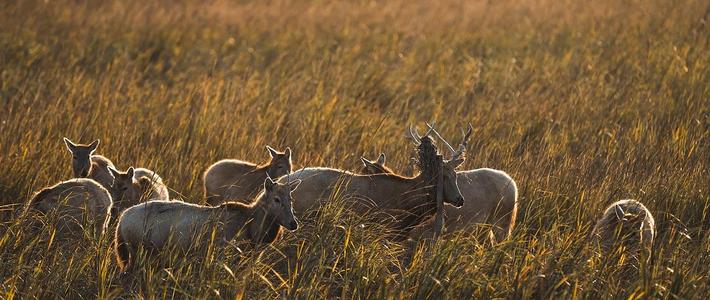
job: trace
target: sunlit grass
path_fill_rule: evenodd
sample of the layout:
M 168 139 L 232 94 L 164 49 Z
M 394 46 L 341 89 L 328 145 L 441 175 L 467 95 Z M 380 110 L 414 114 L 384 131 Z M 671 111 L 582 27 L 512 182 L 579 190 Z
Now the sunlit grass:
M 185 1 L 179 2 L 125 1 L 20 1 L 0 4 L 0 239 L 0 297 L 8 299 L 37 297 L 92 298 L 130 297 L 273 298 L 288 296 L 308 298 L 615 297 L 705 298 L 710 292 L 710 173 L 710 27 L 710 4 L 705 1 L 497 1 Z M 469 235 L 456 235 L 412 251 L 408 244 L 389 241 L 386 227 L 347 214 L 333 204 L 272 245 L 253 249 L 235 244 L 223 249 L 202 249 L 204 254 L 188 261 L 166 255 L 175 266 L 148 265 L 132 279 L 119 276 L 108 235 L 99 241 L 53 242 L 51 227 L 34 234 L 18 213 L 33 191 L 71 177 L 70 157 L 61 140 L 64 135 L 79 143 L 101 138 L 98 153 L 112 159 L 118 168 L 145 167 L 157 171 L 177 198 L 202 203 L 202 171 L 219 158 L 236 158 L 262 162 L 268 158 L 264 145 L 294 149 L 294 167 L 325 166 L 357 170 L 360 154 L 371 158 L 384 151 L 393 170 L 406 171 L 413 147 L 404 137 L 404 126 L 435 120 L 445 137 L 458 137 L 460 126 L 469 122 L 475 127 L 464 168 L 490 167 L 507 171 L 516 181 L 521 195 L 518 221 L 512 239 L 490 246 Z M 643 202 L 656 217 L 658 236 L 649 266 L 627 281 L 618 281 L 623 255 L 599 258 L 589 246 L 589 230 L 606 205 L 625 197 Z

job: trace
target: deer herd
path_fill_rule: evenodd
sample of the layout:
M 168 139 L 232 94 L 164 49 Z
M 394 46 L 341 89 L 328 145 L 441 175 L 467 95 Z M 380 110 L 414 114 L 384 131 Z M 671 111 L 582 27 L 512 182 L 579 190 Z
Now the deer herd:
M 472 133 L 472 126 L 468 126 L 458 147 L 453 147 L 437 131 L 433 125 L 427 124 L 428 130 L 423 136 L 410 126 L 406 132 L 418 151 L 415 159 L 418 173 L 413 176 L 400 175 L 385 165 L 386 157 L 383 152 L 374 162 L 362 157 L 362 168 L 356 172 L 326 167 L 308 167 L 292 171 L 292 149 L 286 148 L 282 153 L 266 145 L 271 160 L 262 165 L 234 159 L 221 160 L 209 166 L 203 175 L 205 206 L 171 199 L 167 187 L 159 175 L 148 169 L 130 167 L 121 172 L 107 157 L 95 154 L 100 140 L 88 144 L 78 144 L 64 137 L 66 147 L 72 155 L 72 167 L 74 178 L 43 189 L 36 193 L 27 204 L 27 211 L 37 212 L 42 216 L 55 216 L 53 225 L 57 237 L 65 238 L 89 233 L 98 238 L 111 228 L 115 231 L 113 243 L 119 268 L 128 271 L 140 248 L 156 255 L 168 249 L 187 252 L 195 245 L 208 240 L 220 247 L 237 238 L 256 245 L 270 243 L 279 238 L 284 228 L 293 232 L 307 219 L 306 215 L 337 199 L 350 211 L 387 221 L 394 233 L 393 239 L 419 240 L 431 236 L 436 229 L 434 219 L 441 215 L 447 233 L 465 232 L 477 225 L 486 225 L 488 239 L 493 243 L 507 240 L 513 232 L 518 208 L 518 191 L 516 183 L 506 172 L 487 168 L 457 171 L 464 161 L 468 141 Z M 604 251 L 610 251 L 622 237 L 631 249 L 651 250 L 655 233 L 653 216 L 644 205 L 634 200 L 621 200 L 608 207 L 592 230 L 591 238 Z M 448 158 L 439 153 L 434 142 L 438 138 L 449 152 Z

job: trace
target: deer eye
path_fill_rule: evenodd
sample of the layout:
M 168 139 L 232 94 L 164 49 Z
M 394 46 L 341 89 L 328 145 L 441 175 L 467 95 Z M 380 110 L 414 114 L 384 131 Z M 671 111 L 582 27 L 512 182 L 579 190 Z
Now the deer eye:
M 280 203 L 281 202 L 280 198 L 276 197 L 275 199 L 274 197 L 274 202 L 276 203 Z

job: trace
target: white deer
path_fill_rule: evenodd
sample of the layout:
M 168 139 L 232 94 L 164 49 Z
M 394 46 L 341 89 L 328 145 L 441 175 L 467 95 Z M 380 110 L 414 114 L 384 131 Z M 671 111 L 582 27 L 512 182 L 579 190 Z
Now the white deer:
M 131 264 L 140 246 L 157 254 L 172 247 L 185 254 L 208 241 L 211 237 L 210 231 L 214 230 L 217 246 L 223 246 L 240 233 L 239 237 L 250 241 L 254 244 L 271 243 L 279 236 L 282 227 L 293 231 L 299 227 L 291 205 L 291 192 L 300 184 L 298 180 L 279 185 L 267 177 L 263 185 L 263 191 L 249 204 L 234 202 L 227 202 L 215 207 L 191 204 L 180 201 L 151 201 L 135 205 L 125 210 L 121 215 L 116 230 L 114 243 L 118 264 L 124 272 Z

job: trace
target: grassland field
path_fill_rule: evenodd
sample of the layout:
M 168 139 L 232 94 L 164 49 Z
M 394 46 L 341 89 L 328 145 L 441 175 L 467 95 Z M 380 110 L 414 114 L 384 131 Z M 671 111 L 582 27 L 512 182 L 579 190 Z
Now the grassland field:
M 407 299 L 510 298 L 624 298 L 707 299 L 710 288 L 710 2 L 699 0 L 615 0 L 389 1 L 249 0 L 117 1 L 26 0 L 0 2 L 0 299 L 51 298 L 305 298 Z M 294 167 L 323 166 L 357 170 L 361 154 L 372 159 L 384 151 L 393 170 L 406 171 L 413 146 L 404 136 L 406 126 L 435 120 L 442 134 L 456 141 L 461 127 L 471 122 L 474 130 L 463 169 L 489 167 L 506 171 L 518 182 L 520 207 L 512 238 L 492 246 L 460 233 L 419 248 L 407 265 L 401 260 L 406 245 L 384 239 L 386 228 L 344 213 L 336 203 L 271 246 L 243 251 L 235 245 L 213 251 L 166 269 L 148 264 L 131 286 L 121 280 L 108 238 L 80 243 L 81 249 L 73 250 L 52 240 L 51 227 L 34 235 L 17 213 L 36 190 L 72 177 L 70 155 L 63 145 L 62 136 L 86 143 L 100 138 L 99 152 L 122 168 L 145 167 L 158 171 L 177 199 L 202 203 L 202 173 L 212 162 L 229 157 L 264 163 L 269 157 L 264 145 L 294 149 Z M 588 242 L 589 230 L 608 204 L 627 197 L 640 200 L 656 217 L 657 238 L 651 263 L 631 281 L 615 280 L 619 261 L 596 257 Z M 297 249 L 295 263 L 290 265 L 283 249 Z

